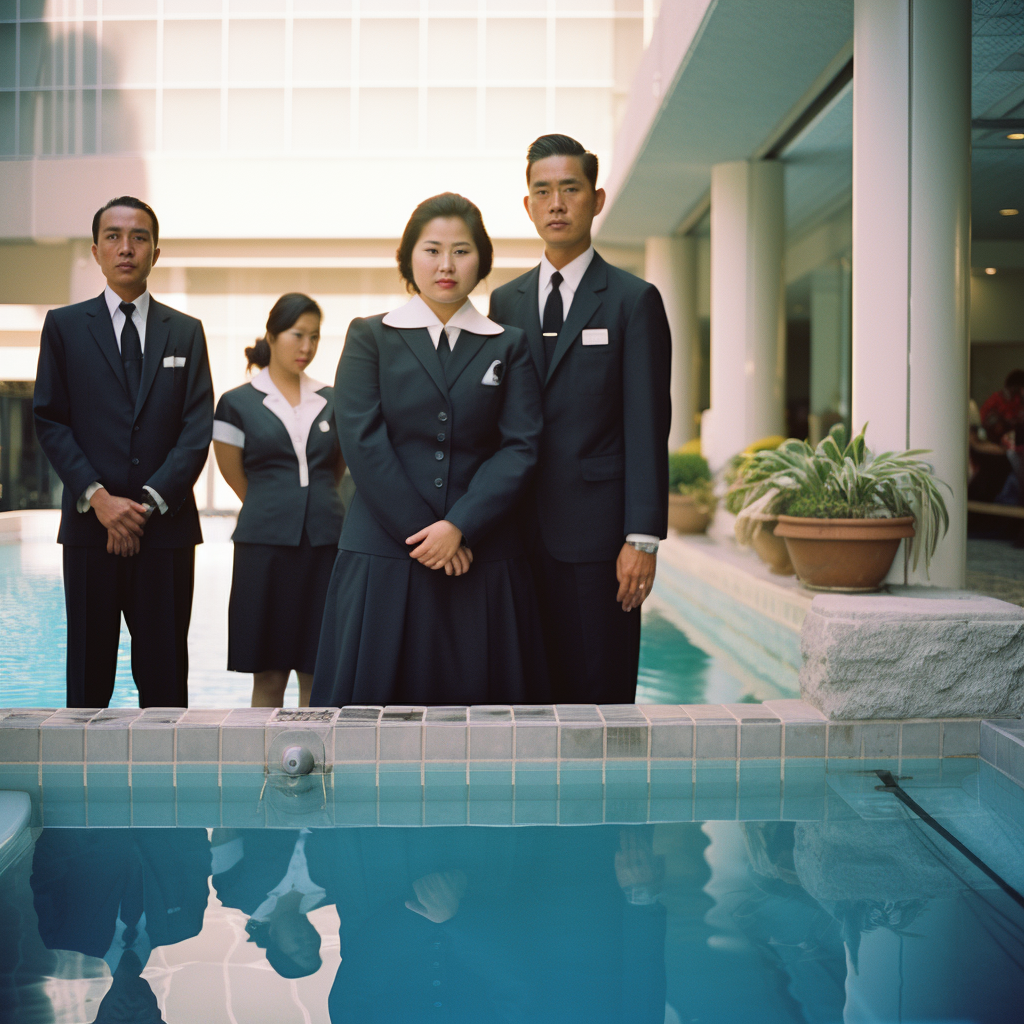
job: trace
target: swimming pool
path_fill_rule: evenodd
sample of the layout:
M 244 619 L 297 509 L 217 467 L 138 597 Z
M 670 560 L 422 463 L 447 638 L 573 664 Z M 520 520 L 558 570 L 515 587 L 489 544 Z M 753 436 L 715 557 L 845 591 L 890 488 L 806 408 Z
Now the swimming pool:
M 41 831 L 0 878 L 0 1014 L 13 1021 L 260 1022 L 539 1022 L 543 1024 L 835 1024 L 839 1021 L 1000 1024 L 1017 1018 L 1024 989 L 1024 911 L 971 862 L 878 786 L 881 762 L 808 763 L 768 762 L 608 762 L 602 767 L 516 765 L 515 783 L 503 767 L 434 766 L 435 777 L 380 764 L 292 782 L 247 767 L 119 766 L 43 765 L 27 786 Z M 890 762 L 904 789 L 1018 890 L 1023 888 L 1024 793 L 976 758 Z M 18 768 L 1 767 L 0 789 L 18 782 Z
M 0 705 L 10 707 L 56 707 L 64 704 L 66 625 L 61 572 L 61 547 L 54 542 L 60 513 L 39 512 L 23 519 L 21 543 L 0 544 Z M 732 660 L 727 651 L 711 650 L 712 645 L 656 599 L 645 610 L 637 701 L 651 703 L 720 703 L 797 696 L 796 672 L 786 687 L 773 675 L 762 676 Z M 227 707 L 249 704 L 251 677 L 227 671 L 227 608 L 231 577 L 233 517 L 203 517 L 204 544 L 197 547 L 195 595 L 189 641 L 190 663 L 189 694 L 192 707 Z M 138 698 L 130 672 L 130 638 L 123 623 L 112 707 L 136 707 Z M 293 679 L 285 703 L 295 706 L 298 691 Z

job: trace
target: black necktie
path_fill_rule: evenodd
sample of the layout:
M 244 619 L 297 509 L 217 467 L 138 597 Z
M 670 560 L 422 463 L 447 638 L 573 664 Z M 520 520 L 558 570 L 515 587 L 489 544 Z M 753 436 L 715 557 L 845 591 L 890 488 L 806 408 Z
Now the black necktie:
M 563 307 L 560 286 L 563 280 L 562 275 L 557 271 L 550 277 L 551 289 L 545 305 L 542 324 L 545 358 L 545 370 L 550 366 L 553 356 L 558 336 L 563 325 Z
M 137 399 L 141 382 L 143 355 L 139 333 L 133 321 L 135 307 L 133 303 L 121 302 L 119 307 L 125 317 L 125 321 L 121 334 L 121 355 L 127 382 L 130 400 L 134 404 Z
M 445 368 L 449 357 L 452 351 L 449 337 L 445 328 L 441 329 L 437 349 L 437 353 L 443 370 Z

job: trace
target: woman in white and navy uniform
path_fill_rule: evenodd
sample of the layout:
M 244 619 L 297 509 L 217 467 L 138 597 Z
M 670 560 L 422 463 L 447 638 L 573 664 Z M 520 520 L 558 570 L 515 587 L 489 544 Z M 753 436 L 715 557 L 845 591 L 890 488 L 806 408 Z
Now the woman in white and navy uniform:
M 493 249 L 476 205 L 448 192 L 419 204 L 406 227 L 397 253 L 400 273 L 415 297 L 394 312 L 351 322 L 335 382 L 335 410 L 342 450 L 357 487 L 342 532 L 325 611 L 311 699 L 315 706 L 354 704 L 458 705 L 544 702 L 547 691 L 537 608 L 513 510 L 536 463 L 542 422 L 539 383 L 523 331 L 494 324 L 475 309 L 467 296 L 491 268 Z
M 252 706 L 281 707 L 291 670 L 299 679 L 299 706 L 308 706 L 324 604 L 343 519 L 343 509 L 337 486 L 344 468 L 335 427 L 333 389 L 313 380 L 304 371 L 317 352 L 322 311 L 312 298 L 292 292 L 281 297 L 270 311 L 265 337 L 246 350 L 249 369 L 260 367 L 250 382 L 222 394 L 215 413 L 213 440 L 218 468 L 243 503 L 232 539 L 235 545 L 229 612 L 228 670 L 254 673 Z

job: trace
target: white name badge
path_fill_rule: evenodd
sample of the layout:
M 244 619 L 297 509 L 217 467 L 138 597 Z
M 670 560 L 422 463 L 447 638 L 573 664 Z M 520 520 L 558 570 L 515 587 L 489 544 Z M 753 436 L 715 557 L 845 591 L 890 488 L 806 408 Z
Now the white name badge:
M 586 329 L 582 331 L 582 345 L 586 346 L 609 345 L 609 338 L 607 329 Z
M 163 367 L 168 368 L 180 368 L 186 366 L 186 357 L 182 356 L 170 356 L 163 359 Z

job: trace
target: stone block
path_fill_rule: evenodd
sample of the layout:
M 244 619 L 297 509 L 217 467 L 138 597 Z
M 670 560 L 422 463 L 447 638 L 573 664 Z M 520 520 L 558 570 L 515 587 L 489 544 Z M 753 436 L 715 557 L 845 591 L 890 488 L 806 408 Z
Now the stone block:
M 832 594 L 816 596 L 802 628 L 801 643 L 804 663 L 799 675 L 802 698 L 822 711 L 830 720 L 990 717 L 1024 712 L 1024 608 L 977 594 L 926 587 L 891 587 L 886 594 L 856 596 Z

